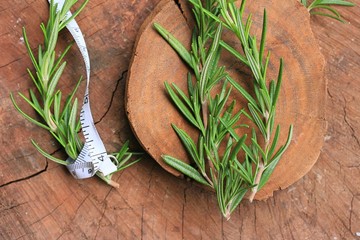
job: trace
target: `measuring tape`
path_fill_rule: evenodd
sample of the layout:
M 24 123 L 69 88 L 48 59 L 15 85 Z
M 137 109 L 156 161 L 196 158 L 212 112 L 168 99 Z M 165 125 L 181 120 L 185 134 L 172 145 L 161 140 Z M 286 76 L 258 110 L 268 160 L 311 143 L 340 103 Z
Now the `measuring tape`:
M 89 56 L 86 44 L 81 31 L 75 19 L 72 19 L 66 26 L 74 39 L 80 51 L 86 67 L 86 88 L 82 108 L 80 114 L 80 121 L 85 141 L 84 146 L 76 160 L 69 158 L 67 160 L 67 167 L 70 172 L 75 178 L 80 179 L 88 178 L 94 176 L 98 170 L 105 176 L 114 172 L 118 169 L 116 166 L 110 159 L 103 143 L 96 129 L 93 119 L 90 107 L 89 93 L 90 71 L 90 63 Z M 66 0 L 54 0 L 53 3 L 57 5 L 57 12 L 61 10 Z M 65 14 L 66 15 L 65 19 L 69 19 L 72 15 L 70 11 Z M 51 0 L 47 1 L 51 4 Z

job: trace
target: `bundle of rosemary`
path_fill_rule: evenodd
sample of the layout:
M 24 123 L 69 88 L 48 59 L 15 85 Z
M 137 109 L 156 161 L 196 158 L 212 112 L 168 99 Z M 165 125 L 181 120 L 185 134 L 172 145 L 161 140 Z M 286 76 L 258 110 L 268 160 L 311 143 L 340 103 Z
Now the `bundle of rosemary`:
M 259 47 L 255 36 L 251 36 L 251 13 L 244 22 L 245 0 L 237 7 L 234 2 L 223 0 L 189 0 L 192 4 L 196 25 L 193 31 L 191 42 L 191 50 L 189 51 L 163 27 L 155 23 L 154 27 L 175 50 L 178 54 L 192 70 L 187 77 L 187 94 L 174 84 L 165 83 L 165 87 L 174 104 L 186 119 L 197 129 L 199 134 L 197 139 L 193 139 L 183 130 L 173 125 L 174 129 L 195 165 L 187 164 L 173 156 L 163 155 L 164 161 L 171 166 L 193 179 L 214 189 L 216 193 L 220 210 L 227 220 L 246 194 L 250 190 L 249 198 L 252 202 L 257 192 L 265 185 L 284 152 L 289 146 L 292 136 L 292 125 L 289 129 L 287 141 L 279 147 L 280 125 L 275 126 L 276 105 L 280 91 L 282 79 L 283 63 L 281 58 L 277 81 L 267 79 L 267 70 L 270 59 L 270 54 L 265 52 L 267 21 L 266 10 L 264 14 L 262 33 Z M 222 49 L 229 51 L 235 59 L 241 62 L 250 69 L 252 76 L 251 82 L 252 88 L 251 93 L 243 88 L 238 80 L 232 78 L 226 71 L 226 66 L 219 66 Z M 241 45 L 243 51 L 237 51 L 234 47 L 222 40 L 222 31 L 224 27 L 234 34 Z M 235 100 L 230 101 L 230 95 L 234 90 L 242 94 L 248 105 L 239 108 Z M 243 127 L 251 127 L 249 138 L 245 133 L 240 135 L 237 129 Z M 239 119 L 242 115 L 251 121 L 251 125 L 247 126 Z M 221 92 L 213 92 L 216 85 L 220 85 Z M 223 151 L 221 146 L 225 146 Z
M 65 151 L 68 156 L 72 159 L 76 159 L 83 147 L 83 143 L 78 134 L 81 129 L 78 113 L 78 101 L 75 94 L 81 82 L 81 77 L 72 92 L 64 99 L 61 91 L 57 86 L 64 71 L 66 64 L 63 60 L 73 44 L 68 45 L 64 51 L 59 56 L 55 50 L 57 43 L 60 31 L 65 28 L 67 24 L 79 14 L 89 0 L 85 0 L 78 9 L 74 12 L 69 19 L 66 14 L 78 0 L 67 0 L 59 11 L 57 11 L 57 4 L 52 0 L 50 3 L 49 18 L 46 25 L 42 22 L 40 27 L 44 36 L 44 43 L 38 47 L 38 53 L 36 58 L 29 43 L 25 28 L 23 28 L 23 36 L 26 48 L 35 70 L 35 74 L 28 68 L 28 73 L 36 88 L 37 92 L 29 88 L 29 96 L 19 93 L 22 99 L 26 101 L 36 112 L 42 120 L 32 117 L 23 111 L 15 101 L 13 94 L 9 95 L 16 109 L 29 121 L 49 131 Z M 111 186 L 118 187 L 117 183 L 111 180 L 113 174 L 130 166 L 140 160 L 130 161 L 133 154 L 128 151 L 128 141 L 122 147 L 119 152 L 112 154 L 111 158 L 116 166 L 116 171 L 105 176 L 99 171 L 95 174 Z M 57 163 L 64 165 L 69 165 L 68 161 L 56 158 L 45 151 L 32 139 L 32 143 L 39 152 L 47 158 Z

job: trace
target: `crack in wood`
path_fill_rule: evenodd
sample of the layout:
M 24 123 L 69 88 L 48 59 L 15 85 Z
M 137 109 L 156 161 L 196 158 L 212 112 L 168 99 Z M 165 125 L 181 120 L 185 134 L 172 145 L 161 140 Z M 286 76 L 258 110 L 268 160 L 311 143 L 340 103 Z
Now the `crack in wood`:
M 353 168 L 360 168 L 360 164 L 355 164 L 357 165 L 352 165 L 346 167 L 350 169 Z
M 181 217 L 182 215 L 181 224 L 181 239 L 185 239 L 184 236 L 184 227 L 185 211 L 185 204 L 182 204 L 182 210 Z
M 46 157 L 45 159 L 45 165 L 44 169 L 41 170 L 28 176 L 13 180 L 8 182 L 1 185 L 0 184 L 0 188 L 15 183 L 30 179 L 31 178 L 35 177 L 47 171 L 48 167 L 48 161 Z M 58 152 L 62 150 L 62 148 L 59 148 L 50 153 L 50 155 L 53 155 Z M 27 158 L 25 157 L 30 156 L 33 154 L 27 154 L 29 155 L 24 155 L 20 157 L 22 158 Z
M 255 228 L 254 226 L 255 234 L 255 236 L 258 236 L 257 226 L 258 226 L 257 222 L 256 209 L 256 205 L 254 205 L 254 224 Z
M 90 7 L 90 10 L 91 8 L 94 12 L 95 9 L 93 9 L 101 6 L 105 3 L 107 2 L 105 1 L 101 1 L 103 2 L 96 3 L 96 5 Z
M 180 0 L 174 0 L 175 3 L 183 16 L 184 12 L 181 6 Z
M 224 226 L 224 217 L 220 216 L 221 220 L 221 238 L 224 239 L 228 239 L 225 237 Z
M 186 186 L 184 189 L 183 194 L 184 202 L 186 205 L 187 201 L 187 195 L 186 191 L 190 188 Z
M 240 226 L 239 231 L 240 229 L 240 233 L 239 236 L 240 234 L 240 239 L 238 240 L 242 240 L 242 234 L 241 233 L 245 232 L 243 231 L 244 219 L 241 219 L 240 222 Z M 241 213 L 241 207 L 239 207 L 237 212 L 238 214 L 238 216 L 242 216 Z
M 338 213 L 337 215 L 337 209 L 333 208 L 335 207 L 331 205 L 331 206 L 328 207 L 332 210 L 333 216 L 334 216 L 340 221 L 342 225 L 344 230 L 342 235 L 345 236 L 346 232 L 347 231 L 352 234 L 350 227 L 349 225 L 348 227 L 348 221 L 347 223 L 345 218 L 344 220 Z M 335 193 L 336 193 L 333 189 L 331 190 Z
M 33 236 L 33 233 L 26 233 L 22 235 L 15 239 L 13 240 L 24 239 L 24 237 L 32 234 Z M 33 238 L 28 238 L 31 239 Z
M 13 63 L 20 61 L 22 58 L 18 58 L 14 60 L 4 64 L 5 65 L 1 65 L 0 68 L 3 68 L 8 66 L 12 64 Z
M 126 73 L 127 75 L 128 70 L 124 70 L 121 74 L 121 77 L 117 80 L 114 90 L 112 91 L 112 95 L 108 106 L 106 111 L 105 112 L 100 118 L 99 120 L 94 123 L 97 124 L 101 122 L 107 115 L 110 110 L 111 107 L 116 93 L 118 89 L 120 82 L 125 79 Z
M 105 215 L 105 212 L 107 208 L 107 204 L 106 200 L 108 196 L 109 196 L 111 192 L 114 188 L 110 188 L 104 199 L 102 200 L 104 208 L 102 212 L 102 214 L 100 218 L 96 233 L 94 239 L 96 239 L 100 228 L 101 227 L 101 223 Z
M 296 239 L 294 235 L 292 230 L 291 229 L 289 221 L 288 223 L 287 223 L 290 234 L 292 240 L 295 240 Z M 284 239 L 285 239 L 285 238 L 284 237 Z
M 72 226 L 72 224 L 78 214 L 78 212 L 81 206 L 83 205 L 90 195 L 89 193 L 80 203 L 76 210 L 75 209 L 74 215 L 71 219 L 69 223 L 68 222 L 68 226 Z M 62 236 L 63 235 L 67 232 L 72 232 L 72 229 L 69 228 L 65 228 L 65 231 L 62 233 L 61 234 L 57 239 L 60 239 Z M 82 236 L 83 237 L 87 239 L 86 235 L 82 232 L 81 232 Z M 78 229 L 78 231 L 81 231 L 81 230 L 82 229 Z
M 17 183 L 23 181 L 28 180 L 41 174 L 44 172 L 46 172 L 48 167 L 48 163 L 47 159 L 45 159 L 46 163 L 44 169 L 41 170 L 37 172 L 27 176 L 7 182 L 1 185 L 0 184 L 0 188 L 10 185 L 14 183 Z
M 0 212 L 11 210 L 27 203 L 29 202 L 27 201 L 25 202 L 23 202 L 8 206 L 5 207 L 3 204 L 3 206 L 6 208 L 0 209 Z
M 348 119 L 347 108 L 347 100 L 345 96 L 343 96 L 344 100 L 344 105 L 343 109 L 344 115 L 344 121 L 348 127 L 349 127 L 351 131 L 351 135 L 355 140 L 356 141 L 358 146 L 360 146 L 360 141 L 356 134 L 356 132 L 354 128 L 350 123 Z
M 331 93 L 329 88 L 327 88 L 327 93 L 331 100 L 332 98 L 333 100 L 333 96 L 332 93 Z
M 96 233 L 94 239 L 96 239 L 100 228 L 101 227 L 101 223 L 104 217 L 107 206 L 106 202 L 105 204 L 104 202 L 104 208 L 102 212 L 102 214 L 99 221 Z M 108 194 L 109 194 L 111 190 L 110 190 Z M 104 200 L 105 200 L 107 196 L 106 196 Z
M 74 219 L 77 214 L 81 206 L 83 205 L 90 195 L 89 193 L 81 202 L 75 211 L 74 217 Z M 74 220 L 73 218 L 71 222 Z
M 187 202 L 187 193 L 186 193 L 189 188 L 190 187 L 186 186 L 185 187 L 183 191 L 183 198 L 182 211 L 181 216 L 182 214 L 181 224 L 182 238 L 180 239 L 185 239 L 184 234 L 184 229 L 185 213 L 185 206 Z
M 188 25 L 188 20 L 185 13 L 181 3 L 181 0 L 174 0 L 174 2 L 178 8 L 181 14 L 185 20 L 185 21 Z
M 61 233 L 56 239 L 57 240 L 59 240 L 65 233 L 70 232 L 72 231 L 69 229 L 67 229 Z
M 354 200 L 358 198 L 359 196 L 360 198 L 360 194 L 353 194 L 350 204 L 350 208 L 349 212 L 350 210 L 349 221 L 349 229 L 352 234 L 356 234 L 357 233 L 355 228 L 353 231 L 352 226 L 352 221 L 354 209 Z
M 141 217 L 141 240 L 143 240 L 144 232 L 144 206 L 142 206 Z
M 60 207 L 65 203 L 68 198 L 68 196 L 66 199 L 53 209 L 42 217 L 29 225 L 31 226 L 39 222 L 40 222 L 47 217 L 51 215 Z

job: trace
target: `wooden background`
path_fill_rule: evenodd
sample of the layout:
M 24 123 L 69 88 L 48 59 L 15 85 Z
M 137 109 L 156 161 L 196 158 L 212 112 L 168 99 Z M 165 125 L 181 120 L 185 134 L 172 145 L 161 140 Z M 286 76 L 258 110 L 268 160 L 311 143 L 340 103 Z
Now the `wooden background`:
M 325 69 L 328 80 L 328 97 L 326 109 L 328 128 L 323 149 L 318 161 L 308 174 L 289 188 L 276 192 L 272 198 L 251 204 L 244 202 L 229 221 L 225 221 L 218 212 L 215 195 L 191 183 L 176 178 L 159 167 L 157 163 L 145 156 L 139 164 L 114 176 L 116 181 L 120 183 L 120 189 L 111 188 L 95 178 L 81 181 L 74 180 L 65 168 L 45 159 L 30 144 L 31 137 L 47 150 L 58 154 L 58 147 L 46 132 L 26 122 L 14 109 L 9 98 L 9 92 L 25 92 L 31 85 L 25 69 L 30 65 L 21 36 L 21 27 L 25 25 L 32 43 L 39 43 L 41 39 L 38 25 L 47 18 L 47 2 L 40 0 L 1 0 L 0 5 L 0 124 L 1 147 L 0 168 L 0 239 L 359 239 L 356 235 L 360 230 L 360 139 L 359 108 L 360 30 L 359 7 L 338 8 L 350 24 L 342 24 L 323 17 L 311 17 L 311 24 L 327 63 Z M 123 100 L 126 74 L 136 35 L 141 24 L 159 0 L 115 1 L 94 1 L 90 2 L 78 19 L 87 41 L 92 63 L 91 101 L 95 121 L 109 151 L 115 151 L 127 139 L 131 140 L 133 149 L 140 150 L 132 134 L 126 119 Z M 68 72 L 73 76 L 79 76 L 84 73 L 79 53 L 74 49 L 68 56 Z M 70 79 L 61 85 L 65 92 L 71 89 L 76 79 Z M 71 39 L 67 33 L 62 33 L 61 40 L 62 46 Z

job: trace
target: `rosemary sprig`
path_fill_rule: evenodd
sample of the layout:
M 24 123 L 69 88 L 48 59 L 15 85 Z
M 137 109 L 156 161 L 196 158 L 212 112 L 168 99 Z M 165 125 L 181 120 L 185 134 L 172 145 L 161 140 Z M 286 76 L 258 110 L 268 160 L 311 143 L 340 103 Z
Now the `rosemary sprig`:
M 196 26 L 193 32 L 190 52 L 167 31 L 158 24 L 153 24 L 157 30 L 178 53 L 193 71 L 194 76 L 188 73 L 188 96 L 174 84 L 164 84 L 172 100 L 183 115 L 200 132 L 198 137 L 195 141 L 183 130 L 173 124 L 173 128 L 196 165 L 196 168 L 168 155 L 163 155 L 164 161 L 191 178 L 214 189 L 217 195 L 219 207 L 223 215 L 228 218 L 240 202 L 250 186 L 248 181 L 240 176 L 236 170 L 239 163 L 237 156 L 245 141 L 246 134 L 236 142 L 229 134 L 229 129 L 236 129 L 242 111 L 234 112 L 235 100 L 226 108 L 232 88 L 231 88 L 225 79 L 226 75 L 224 67 L 219 67 L 218 62 L 220 58 L 222 26 L 204 12 L 209 11 L 215 14 L 221 14 L 215 0 L 205 1 L 204 6 L 200 0 L 194 6 Z M 222 84 L 221 92 L 212 97 L 210 93 L 216 84 Z M 219 150 L 220 145 L 224 145 L 226 149 L 223 155 Z
M 340 14 L 333 6 L 346 6 L 348 7 L 355 6 L 355 4 L 349 1 L 341 0 L 315 0 L 309 4 L 307 0 L 300 0 L 301 3 L 307 8 L 310 13 L 311 14 L 315 15 L 319 15 L 329 17 L 337 20 L 341 22 L 345 23 Z M 323 10 L 325 11 L 318 11 L 319 9 Z
M 241 44 L 244 54 L 252 73 L 254 79 L 253 84 L 253 89 L 256 97 L 254 98 L 242 88 L 240 84 L 227 75 L 229 81 L 248 101 L 249 118 L 256 126 L 256 131 L 253 127 L 251 142 L 249 146 L 244 145 L 244 150 L 248 158 L 256 165 L 256 169 L 252 184 L 253 184 L 252 193 L 249 198 L 251 202 L 257 192 L 267 181 L 278 162 L 290 143 L 292 135 L 292 126 L 290 126 L 288 138 L 284 146 L 282 146 L 275 152 L 278 143 L 278 139 L 281 126 L 277 125 L 274 139 L 270 140 L 273 135 L 276 111 L 276 106 L 281 87 L 283 67 L 283 61 L 281 58 L 277 81 L 271 80 L 267 86 L 267 69 L 270 58 L 270 52 L 265 57 L 265 46 L 267 27 L 267 19 L 266 10 L 264 10 L 262 34 L 259 48 L 258 49 L 256 37 L 250 35 L 252 22 L 251 15 L 243 22 L 243 13 L 246 1 L 242 1 L 241 5 L 238 9 L 233 2 L 228 2 L 225 0 L 218 0 L 220 6 L 222 18 L 217 19 L 236 36 Z M 261 133 L 262 141 L 259 138 L 256 133 L 257 131 Z M 263 141 L 263 146 L 260 146 Z
M 227 219 L 243 198 L 248 189 L 253 189 L 249 200 L 252 201 L 257 191 L 266 183 L 282 155 L 290 143 L 292 132 L 292 125 L 290 128 L 287 141 L 283 146 L 277 147 L 280 133 L 280 125 L 274 130 L 276 104 L 280 92 L 283 65 L 281 59 L 278 80 L 268 82 L 266 76 L 270 55 L 264 57 L 267 20 L 265 11 L 264 13 L 263 31 L 259 50 L 257 46 L 256 38 L 250 35 L 251 15 L 243 24 L 242 17 L 245 6 L 245 0 L 238 9 L 234 3 L 223 0 L 206 0 L 204 6 L 200 0 L 188 0 L 193 4 L 196 26 L 193 32 L 191 48 L 190 52 L 168 32 L 158 24 L 154 24 L 155 29 L 162 35 L 192 69 L 195 77 L 194 83 L 190 74 L 188 76 L 188 96 L 174 84 L 170 85 L 165 82 L 165 87 L 175 105 L 183 114 L 199 131 L 199 136 L 196 143 L 184 131 L 174 126 L 173 127 L 197 167 L 195 168 L 171 156 L 163 155 L 164 161 L 181 172 L 199 182 L 214 188 L 216 192 L 219 206 L 222 213 Z M 226 49 L 251 69 L 253 76 L 253 89 L 255 96 L 247 91 L 235 80 L 227 74 L 224 67 L 218 67 L 221 48 Z M 234 130 L 243 124 L 239 121 L 242 112 L 253 122 L 250 143 L 245 144 L 246 134 L 239 136 Z M 248 102 L 247 108 L 250 112 L 241 111 L 234 113 L 235 101 L 228 102 L 232 87 L 240 92 Z M 243 52 L 236 51 L 232 46 L 221 40 L 221 31 L 223 26 L 233 32 L 241 44 Z M 222 90 L 214 98 L 210 93 L 214 85 L 222 83 Z M 240 150 L 244 152 L 244 159 L 238 159 Z M 204 26 L 211 26 L 213 30 L 209 31 Z M 220 146 L 225 146 L 225 151 L 220 151 Z M 201 42 L 204 38 L 207 42 Z
M 57 59 L 55 49 L 60 31 L 65 28 L 67 23 L 76 17 L 83 9 L 89 0 L 85 0 L 70 18 L 66 18 L 66 14 L 78 0 L 68 0 L 58 12 L 57 5 L 51 0 L 49 12 L 49 18 L 46 25 L 42 22 L 40 27 L 44 36 L 44 43 L 38 47 L 37 60 L 31 48 L 26 32 L 25 28 L 23 28 L 23 36 L 26 48 L 36 73 L 34 75 L 29 68 L 28 73 L 36 88 L 37 93 L 29 88 L 29 97 L 22 93 L 18 93 L 22 99 L 26 101 L 36 112 L 40 116 L 43 121 L 38 120 L 25 113 L 15 101 L 13 94 L 10 94 L 11 100 L 17 111 L 29 121 L 49 131 L 52 135 L 63 148 L 68 156 L 73 159 L 77 158 L 83 146 L 83 143 L 78 134 L 81 127 L 78 117 L 78 100 L 74 96 L 81 82 L 82 76 L 72 91 L 64 101 L 61 90 L 56 88 L 66 66 L 66 62 L 62 60 L 70 49 L 72 44 L 68 45 Z M 128 162 L 132 155 L 128 150 L 128 143 L 126 143 L 119 152 L 112 157 L 116 166 L 118 171 L 128 167 L 139 160 L 129 163 Z M 37 150 L 48 159 L 63 165 L 68 165 L 67 161 L 55 157 L 44 151 L 34 140 L 30 140 Z M 111 175 L 103 176 L 100 172 L 96 172 L 99 177 L 112 186 L 117 186 L 117 183 L 111 180 Z

